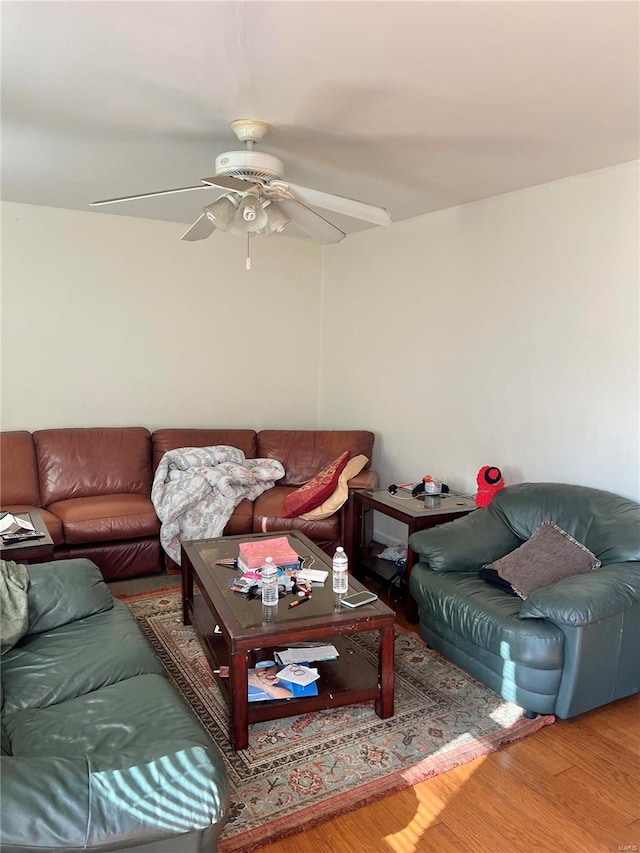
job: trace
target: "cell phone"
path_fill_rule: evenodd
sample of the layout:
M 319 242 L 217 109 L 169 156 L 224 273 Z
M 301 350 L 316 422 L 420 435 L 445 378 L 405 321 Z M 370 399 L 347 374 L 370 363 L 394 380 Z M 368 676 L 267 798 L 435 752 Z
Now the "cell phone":
M 356 608 L 373 602 L 377 600 L 378 596 L 376 594 L 366 591 L 364 591 L 349 595 L 342 599 L 341 604 L 350 608 Z

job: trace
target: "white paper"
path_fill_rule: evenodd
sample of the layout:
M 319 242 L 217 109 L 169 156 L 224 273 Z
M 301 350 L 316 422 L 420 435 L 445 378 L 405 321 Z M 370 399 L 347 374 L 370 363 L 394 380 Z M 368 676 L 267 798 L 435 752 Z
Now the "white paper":
M 282 664 L 286 665 L 294 663 L 301 663 L 335 659 L 339 657 L 337 649 L 332 645 L 326 645 L 322 646 L 294 648 L 278 651 L 277 656 Z
M 278 678 L 303 686 L 310 684 L 319 678 L 319 674 L 317 669 L 303 666 L 295 665 L 293 666 L 289 665 L 277 672 Z

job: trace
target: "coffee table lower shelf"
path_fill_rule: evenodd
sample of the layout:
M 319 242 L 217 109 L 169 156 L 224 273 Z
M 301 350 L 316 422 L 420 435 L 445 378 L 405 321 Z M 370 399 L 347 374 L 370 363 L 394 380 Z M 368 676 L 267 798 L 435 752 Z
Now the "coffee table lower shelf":
M 385 718 L 393 715 L 393 681 L 389 701 L 381 688 L 379 666 L 368 661 L 348 635 L 325 635 L 324 639 L 335 646 L 339 654 L 338 660 L 313 662 L 309 664 L 319 670 L 318 695 L 288 699 L 275 699 L 256 702 L 234 702 L 232 694 L 234 688 L 232 655 L 223 636 L 215 631 L 216 625 L 212 614 L 201 596 L 197 595 L 189 603 L 188 614 L 214 674 L 222 665 L 230 668 L 230 678 L 216 677 L 230 712 L 230 733 L 234 749 L 244 749 L 248 744 L 247 724 L 275 719 L 373 700 L 379 717 Z M 244 678 L 240 679 L 236 670 L 236 688 L 247 696 L 247 670 L 260 660 L 273 660 L 273 652 L 283 645 L 239 652 L 236 663 L 241 665 Z M 323 638 L 306 636 L 304 640 Z M 242 719 L 246 714 L 246 722 Z

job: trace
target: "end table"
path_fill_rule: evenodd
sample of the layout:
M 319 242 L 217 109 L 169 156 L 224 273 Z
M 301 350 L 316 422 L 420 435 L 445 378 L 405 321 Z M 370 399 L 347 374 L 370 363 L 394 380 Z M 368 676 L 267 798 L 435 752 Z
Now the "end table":
M 19 563 L 44 562 L 53 560 L 54 552 L 54 544 L 39 510 L 35 509 L 10 511 L 12 515 L 22 517 L 31 522 L 37 533 L 42 534 L 40 538 L 9 544 L 5 544 L 0 536 L 0 558 L 4 560 L 13 560 Z
M 352 552 L 349 556 L 354 571 L 362 562 L 369 543 L 364 541 L 365 535 L 367 514 L 373 511 L 379 512 L 402 522 L 408 526 L 408 536 L 418 531 L 451 521 L 456 518 L 467 514 L 478 508 L 472 498 L 451 494 L 437 496 L 423 495 L 414 498 L 409 490 L 401 489 L 395 494 L 391 494 L 386 488 L 374 490 L 354 490 L 353 495 L 353 511 Z M 417 607 L 410 594 L 409 581 L 413 566 L 416 561 L 414 552 L 408 547 L 405 573 L 404 604 L 407 621 L 414 623 L 418 621 Z

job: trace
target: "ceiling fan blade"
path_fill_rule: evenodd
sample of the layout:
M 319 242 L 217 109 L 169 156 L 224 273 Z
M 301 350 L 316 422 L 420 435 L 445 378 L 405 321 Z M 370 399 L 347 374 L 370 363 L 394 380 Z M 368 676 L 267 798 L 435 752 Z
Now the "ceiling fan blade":
M 301 186 L 287 182 L 290 189 L 301 202 L 379 225 L 388 225 L 394 222 L 385 208 L 367 203 Z
M 233 190 L 241 192 L 245 192 L 255 185 L 250 182 L 227 176 L 222 176 L 218 177 L 210 177 L 201 179 L 201 183 L 198 185 L 145 193 L 124 197 L 120 197 L 95 201 L 90 203 L 90 206 L 97 206 L 164 195 L 207 189 L 214 187 L 229 190 Z
M 345 233 L 297 200 L 284 198 L 278 200 L 277 204 L 290 218 L 292 222 L 311 237 L 324 244 L 337 243 L 345 237 Z
M 170 194 L 205 189 L 211 189 L 211 185 L 207 183 L 194 186 L 178 188 L 168 190 L 152 192 L 124 197 L 113 198 L 91 202 L 89 206 L 97 206 L 120 202 L 133 200 Z
M 201 181 L 205 184 L 219 188 L 241 192 L 245 192 L 257 185 L 254 182 L 237 178 L 231 176 L 221 175 L 222 176 L 202 178 Z
M 207 238 L 212 234 L 216 227 L 214 222 L 210 220 L 204 212 L 190 227 L 181 237 L 182 240 L 195 241 Z

